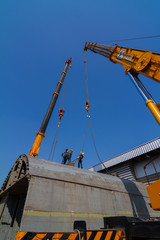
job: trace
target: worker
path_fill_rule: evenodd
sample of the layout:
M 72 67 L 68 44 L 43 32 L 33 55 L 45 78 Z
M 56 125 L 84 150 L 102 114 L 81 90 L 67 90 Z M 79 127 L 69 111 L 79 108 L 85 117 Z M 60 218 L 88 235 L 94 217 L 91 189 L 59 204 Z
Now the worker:
M 68 162 L 72 161 L 71 160 L 72 155 L 73 151 L 72 148 L 70 151 L 68 148 L 69 157 Z
M 85 153 L 81 152 L 78 157 L 77 159 L 78 163 L 78 168 L 81 168 L 79 167 L 83 168 L 82 160 L 84 156 L 84 154 Z
M 69 163 L 71 160 L 72 155 L 73 151 L 73 150 L 66 149 L 64 153 L 62 153 L 62 158 L 63 156 L 62 163 L 62 164 L 66 164 L 67 160 L 68 160 Z

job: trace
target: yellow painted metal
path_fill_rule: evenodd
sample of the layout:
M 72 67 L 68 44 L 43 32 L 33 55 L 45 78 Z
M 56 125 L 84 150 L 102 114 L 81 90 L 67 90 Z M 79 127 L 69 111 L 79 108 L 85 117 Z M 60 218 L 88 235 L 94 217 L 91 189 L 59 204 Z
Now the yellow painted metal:
M 15 240 L 20 240 L 28 233 L 26 232 L 17 232 L 16 235 Z
M 39 233 L 41 234 L 36 234 L 36 236 L 31 239 L 34 240 L 38 240 L 42 239 L 43 240 L 46 235 L 46 232 L 45 234 Z
M 87 107 L 85 107 L 88 112 L 89 110 L 90 105 L 88 100 L 86 101 L 85 102 L 85 106 Z
M 160 112 L 157 106 L 156 107 L 156 103 L 155 105 L 152 100 L 147 100 L 145 103 L 146 105 L 149 109 L 156 120 L 159 125 L 160 125 Z
M 160 54 L 152 52 L 134 49 L 129 48 L 121 47 L 117 45 L 111 53 L 109 57 L 109 58 L 112 62 L 122 64 L 124 68 L 126 73 L 129 71 L 132 71 L 136 73 L 139 73 L 151 79 L 160 83 Z
M 58 82 L 62 85 L 64 84 L 60 81 Z
M 45 136 L 45 134 L 41 132 L 38 132 L 36 136 L 35 140 L 30 151 L 29 155 L 32 156 L 37 156 L 39 151 L 40 146 L 42 141 Z
M 160 210 L 160 179 L 156 181 L 151 184 L 147 187 L 148 194 L 151 202 L 151 207 L 155 210 Z
M 62 212 L 51 212 L 37 211 L 27 210 L 29 211 L 25 211 L 22 213 L 26 216 L 32 216 L 49 217 L 62 217 L 60 218 L 66 217 L 70 218 L 70 213 Z M 88 217 L 93 219 L 96 218 L 110 217 L 113 215 L 109 214 L 101 214 L 81 213 L 72 213 L 72 216 L 76 218 L 86 218 Z M 122 216 L 131 216 L 132 214 L 132 212 L 130 211 L 117 211 L 117 215 Z M 147 214 L 144 210 L 143 212 L 137 212 L 137 214 L 140 214 L 144 216 L 147 216 L 148 212 Z M 153 211 L 152 216 L 157 216 L 157 215 L 156 211 L 155 214 Z
M 17 232 L 15 238 L 15 240 L 19 240 L 28 239 L 28 236 L 30 240 L 41 240 L 45 239 L 56 240 L 64 239 L 71 240 L 80 239 L 85 240 L 83 239 L 89 240 L 92 234 L 93 233 L 94 233 L 94 237 L 91 238 L 94 240 L 100 240 L 103 233 L 103 239 L 108 240 L 119 240 L 121 239 L 126 240 L 126 235 L 124 230 L 118 229 L 113 229 L 109 230 L 104 230 L 95 231 L 97 230 L 91 231 L 87 231 L 85 237 L 84 232 L 80 232 L 64 233 L 54 233 L 50 232 L 49 235 L 50 233 L 49 239 L 47 236 L 48 233 L 37 233 Z M 66 234 L 68 235 L 66 239 Z M 115 232 L 115 237 L 114 235 Z

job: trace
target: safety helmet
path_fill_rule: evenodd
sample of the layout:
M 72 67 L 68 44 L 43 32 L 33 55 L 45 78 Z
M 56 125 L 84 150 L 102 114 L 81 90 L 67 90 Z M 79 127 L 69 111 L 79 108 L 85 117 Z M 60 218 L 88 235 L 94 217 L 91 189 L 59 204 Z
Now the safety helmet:
M 84 155 L 83 151 L 82 153 L 81 153 L 83 157 Z

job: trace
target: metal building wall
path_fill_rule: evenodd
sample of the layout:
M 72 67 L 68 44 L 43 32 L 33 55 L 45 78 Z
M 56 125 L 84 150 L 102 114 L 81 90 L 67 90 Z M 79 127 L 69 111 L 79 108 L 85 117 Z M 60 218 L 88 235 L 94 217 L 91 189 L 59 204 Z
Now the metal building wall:
M 89 169 L 89 170 L 94 171 L 111 174 L 116 174 L 121 178 L 142 182 L 148 185 L 150 181 L 150 183 L 160 178 L 160 138 L 151 141 L 136 148 L 132 149 L 131 150 L 106 161 L 102 164 L 98 164 L 90 168 Z M 150 164 L 146 166 L 146 175 L 144 170 L 144 166 L 152 160 L 154 161 Z M 106 169 L 103 169 L 105 165 Z M 147 178 L 146 176 L 147 173 Z
M 124 163 L 116 165 L 107 169 L 107 171 L 105 170 L 101 171 L 102 173 L 106 173 L 117 176 L 121 178 L 127 179 L 133 181 L 137 180 L 136 179 L 134 171 L 133 163 L 132 165 L 129 161 L 128 163 Z
M 138 157 L 153 151 L 158 150 L 160 151 L 160 138 L 158 138 L 156 139 L 151 141 L 135 148 L 128 151 L 124 153 L 112 158 L 108 160 L 103 162 L 103 164 L 98 164 L 90 168 L 89 169 L 89 170 L 94 171 L 102 171 L 104 169 L 104 165 L 107 168 L 109 168 L 118 164 L 120 164 L 127 161 Z
M 140 162 L 135 162 L 134 167 L 135 174 L 137 182 L 138 181 L 143 182 L 147 184 L 149 183 L 147 182 L 151 183 L 156 180 L 160 178 L 160 156 L 156 156 L 148 159 L 148 158 Z M 145 167 L 146 165 L 146 169 Z

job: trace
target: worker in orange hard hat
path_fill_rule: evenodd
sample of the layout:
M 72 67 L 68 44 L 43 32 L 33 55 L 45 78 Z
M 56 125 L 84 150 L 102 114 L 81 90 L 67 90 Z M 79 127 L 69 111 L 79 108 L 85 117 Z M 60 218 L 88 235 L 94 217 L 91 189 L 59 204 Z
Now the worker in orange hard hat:
M 78 163 L 78 168 L 81 168 L 79 167 L 83 168 L 82 160 L 84 156 L 84 154 L 85 153 L 81 152 L 78 157 L 77 159 Z

